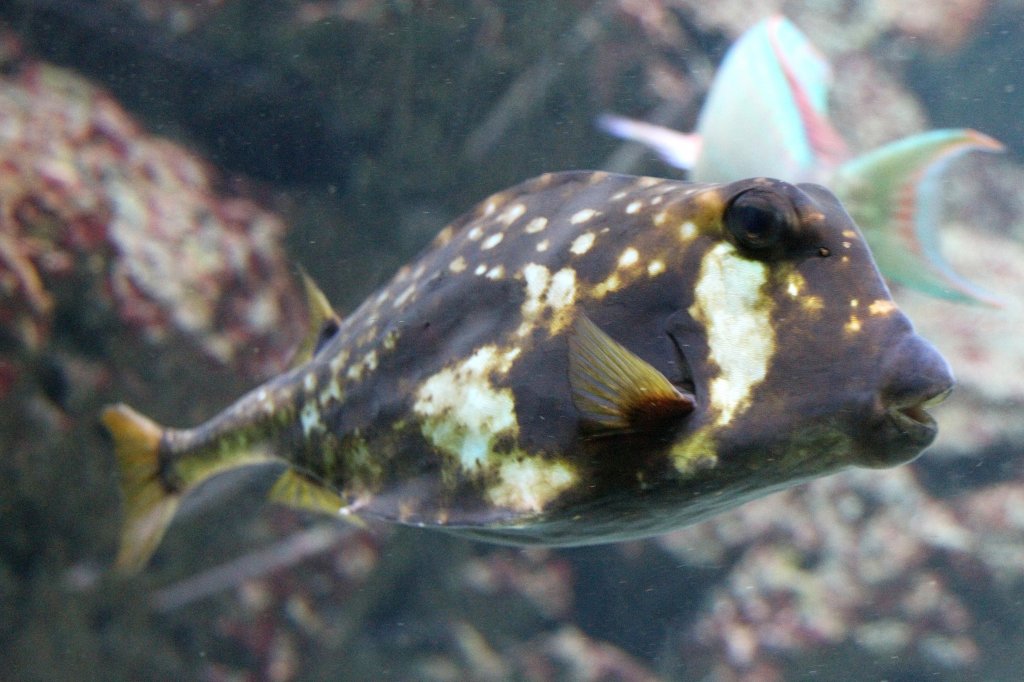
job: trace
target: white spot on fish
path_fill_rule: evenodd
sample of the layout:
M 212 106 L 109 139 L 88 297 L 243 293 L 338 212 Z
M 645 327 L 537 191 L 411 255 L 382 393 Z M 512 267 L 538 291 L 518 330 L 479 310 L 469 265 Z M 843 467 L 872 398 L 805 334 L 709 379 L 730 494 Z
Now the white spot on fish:
M 643 206 L 643 202 L 639 200 L 634 200 L 627 205 L 625 209 L 626 213 L 631 215 L 637 213 Z
M 654 277 L 661 274 L 665 271 L 666 267 L 665 262 L 656 259 L 651 261 L 648 265 L 647 271 L 649 276 Z
M 448 266 L 450 271 L 457 274 L 462 272 L 466 269 L 467 265 L 465 258 L 462 256 L 458 256 Z
M 434 245 L 439 247 L 447 245 L 451 240 L 454 235 L 454 231 L 453 227 L 449 225 L 436 235 L 433 241 Z
M 378 358 L 376 350 L 372 349 L 363 357 L 362 364 L 367 370 L 371 371 L 375 370 L 378 364 Z
M 535 248 L 537 252 L 545 252 L 549 248 L 550 242 L 548 239 L 545 239 L 539 242 L 538 242 Z
M 639 188 L 644 189 L 650 188 L 661 184 L 663 180 L 655 177 L 645 176 L 646 177 L 641 177 L 635 182 L 635 186 Z
M 806 281 L 800 273 L 796 272 L 791 272 L 787 278 L 786 290 L 789 296 L 794 299 L 798 298 L 800 294 L 806 285 Z
M 869 312 L 872 316 L 886 316 L 897 310 L 897 306 L 893 301 L 884 299 L 877 299 L 868 306 Z
M 685 221 L 680 225 L 679 236 L 684 241 L 690 241 L 697 235 L 697 228 L 694 222 L 690 221 Z
M 571 252 L 576 255 L 583 255 L 591 248 L 595 241 L 596 237 L 594 233 L 588 231 L 575 238 L 570 247 Z
M 485 274 L 487 270 L 487 265 L 481 263 L 475 268 L 474 273 L 475 275 L 480 276 Z
M 475 226 L 467 232 L 467 238 L 472 241 L 476 241 L 480 239 L 483 235 L 483 230 L 480 226 Z
M 355 363 L 349 367 L 346 373 L 346 376 L 354 381 L 359 381 L 362 377 L 363 370 L 363 366 L 359 363 Z
M 317 379 L 315 374 L 311 372 L 306 374 L 303 380 L 303 384 L 305 389 L 308 393 L 312 393 L 316 387 Z
M 618 263 L 619 267 L 629 267 L 637 263 L 639 259 L 639 253 L 634 247 L 627 247 L 620 256 Z
M 341 390 L 341 385 L 336 376 L 329 382 L 328 389 L 321 397 L 323 402 L 327 402 L 329 398 L 340 402 L 343 398 L 343 394 Z
M 491 235 L 481 243 L 481 250 L 488 250 L 496 246 L 503 240 L 504 234 L 500 232 L 498 232 Z
M 599 212 L 593 209 L 587 208 L 588 209 L 583 209 L 574 214 L 570 219 L 570 223 L 574 225 L 586 222 L 599 215 Z
M 509 226 L 526 212 L 526 206 L 522 203 L 517 203 L 510 206 L 497 217 L 497 221 Z
M 535 217 L 526 224 L 524 231 L 529 234 L 533 234 L 541 231 L 545 229 L 548 223 L 547 217 Z
M 488 279 L 495 280 L 501 279 L 504 275 L 504 266 L 498 265 L 490 269 L 485 275 Z

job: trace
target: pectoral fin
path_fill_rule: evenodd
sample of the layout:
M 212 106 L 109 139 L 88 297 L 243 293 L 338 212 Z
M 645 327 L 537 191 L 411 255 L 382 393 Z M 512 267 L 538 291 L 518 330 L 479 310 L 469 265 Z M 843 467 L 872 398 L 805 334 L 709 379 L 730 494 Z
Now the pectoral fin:
M 585 316 L 580 316 L 575 322 L 569 336 L 569 374 L 573 401 L 586 425 L 605 430 L 629 432 L 649 429 L 689 414 L 694 408 L 694 397 L 681 391 L 654 367 L 612 339 Z

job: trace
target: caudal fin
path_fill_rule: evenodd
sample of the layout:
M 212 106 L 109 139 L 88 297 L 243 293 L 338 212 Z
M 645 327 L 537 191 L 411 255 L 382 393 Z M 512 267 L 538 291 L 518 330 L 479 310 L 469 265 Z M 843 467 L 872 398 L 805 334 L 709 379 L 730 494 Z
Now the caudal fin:
M 942 254 L 940 240 L 944 206 L 943 174 L 951 162 L 966 153 L 976 151 L 993 152 L 1003 150 L 1002 143 L 971 129 L 941 129 L 918 134 L 886 145 L 849 161 L 838 168 L 830 186 L 862 229 L 883 275 L 906 286 L 939 298 L 1002 307 L 1004 300 L 974 284 L 956 272 Z
M 142 568 L 155 551 L 174 515 L 180 501 L 180 494 L 169 491 L 159 475 L 159 445 L 163 430 L 161 426 L 123 404 L 107 406 L 101 414 L 101 421 L 113 438 L 120 477 L 120 484 L 124 507 L 124 517 L 118 554 L 114 564 L 117 569 L 126 572 L 135 572 Z

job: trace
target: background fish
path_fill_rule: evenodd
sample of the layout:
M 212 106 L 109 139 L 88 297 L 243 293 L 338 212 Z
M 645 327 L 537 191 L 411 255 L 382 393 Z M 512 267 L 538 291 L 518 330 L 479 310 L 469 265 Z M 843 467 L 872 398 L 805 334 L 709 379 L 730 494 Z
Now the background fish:
M 925 408 L 946 396 L 953 382 L 944 359 L 918 335 L 892 301 L 860 234 L 835 197 L 823 188 L 760 178 L 717 186 L 585 171 L 545 175 L 493 196 L 441 232 L 427 251 L 343 321 L 307 279 L 313 323 L 292 369 L 255 389 L 209 421 L 193 429 L 165 429 L 123 405 L 109 406 L 101 418 L 115 440 L 126 513 L 118 566 L 137 569 L 151 556 L 184 495 L 219 471 L 275 462 L 285 467 L 269 496 L 276 501 L 353 520 L 376 519 L 444 529 L 498 542 L 558 545 L 590 544 L 646 536 L 684 525 L 766 493 L 849 466 L 890 466 L 912 459 L 933 441 L 937 428 Z
M 650 146 L 670 164 L 688 171 L 690 179 L 701 182 L 725 182 L 762 175 L 798 182 L 821 182 L 834 190 L 863 231 L 875 253 L 883 274 L 892 280 L 937 297 L 1001 306 L 1000 299 L 957 274 L 944 258 L 939 247 L 942 172 L 952 160 L 969 151 L 1000 151 L 1004 147 L 998 141 L 971 129 L 936 130 L 905 138 L 852 159 L 843 139 L 829 121 L 826 103 L 832 72 L 827 61 L 793 23 L 781 16 L 773 16 L 754 25 L 728 50 L 710 87 L 693 135 L 610 114 L 599 119 L 599 125 L 611 134 Z

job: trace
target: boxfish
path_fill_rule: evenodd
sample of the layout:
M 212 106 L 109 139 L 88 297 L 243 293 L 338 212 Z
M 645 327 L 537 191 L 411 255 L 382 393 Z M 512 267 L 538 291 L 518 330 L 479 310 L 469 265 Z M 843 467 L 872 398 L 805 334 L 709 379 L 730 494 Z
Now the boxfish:
M 275 464 L 281 469 L 268 495 L 275 502 L 357 523 L 376 520 L 439 529 L 482 540 L 518 545 L 580 546 L 645 537 L 687 525 L 760 496 L 849 467 L 887 467 L 910 461 L 932 443 L 938 429 L 927 409 L 947 397 L 954 383 L 948 364 L 896 306 L 856 225 L 833 194 L 822 186 L 756 178 L 723 184 L 704 184 L 585 171 L 546 174 L 493 195 L 440 232 L 429 247 L 347 317 L 340 318 L 310 279 L 304 276 L 311 322 L 291 368 L 249 392 L 210 420 L 193 428 L 165 428 L 123 404 L 105 407 L 100 418 L 113 439 L 125 508 L 117 568 L 137 571 L 152 556 L 184 496 L 215 474 L 242 467 Z

